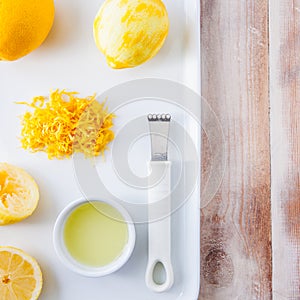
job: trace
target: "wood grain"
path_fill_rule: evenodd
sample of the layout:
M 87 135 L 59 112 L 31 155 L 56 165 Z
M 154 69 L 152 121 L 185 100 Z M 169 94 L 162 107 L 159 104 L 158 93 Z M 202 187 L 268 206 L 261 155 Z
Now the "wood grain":
M 273 281 L 274 299 L 300 299 L 300 182 L 300 63 L 300 1 L 284 0 L 280 1 L 271 1 L 270 10 L 270 98 L 271 108 L 272 182 L 272 203 L 273 257 Z
M 271 217 L 270 190 L 270 158 L 268 76 L 268 2 L 254 0 L 234 1 L 212 0 L 201 0 L 202 94 L 217 115 L 223 129 L 226 143 L 226 171 L 219 191 L 208 205 L 202 209 L 201 232 L 201 286 L 199 298 L 207 300 L 214 299 L 230 300 L 237 299 L 272 299 Z M 210 146 L 210 137 L 203 133 L 202 156 L 202 180 L 204 187 L 210 172 L 213 176 L 214 170 L 210 170 L 212 153 L 217 150 Z

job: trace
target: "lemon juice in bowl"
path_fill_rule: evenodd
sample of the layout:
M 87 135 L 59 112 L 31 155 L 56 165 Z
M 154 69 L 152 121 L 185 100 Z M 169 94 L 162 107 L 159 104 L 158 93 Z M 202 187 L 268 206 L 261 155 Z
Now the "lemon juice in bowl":
M 83 199 L 74 202 L 70 204 L 61 212 L 56 221 L 53 233 L 54 245 L 56 253 L 63 264 L 71 270 L 84 276 L 91 277 L 98 277 L 110 274 L 121 268 L 129 259 L 133 251 L 135 244 L 135 228 L 131 218 L 127 211 L 122 206 L 117 203 L 112 201 L 92 200 L 90 201 Z
M 100 202 L 92 202 L 83 204 L 75 209 L 69 216 L 66 221 L 64 229 L 64 241 L 67 249 L 74 259 L 83 264 L 95 267 L 104 266 L 110 263 L 120 256 L 124 247 L 128 241 L 128 231 L 127 226 L 121 214 L 113 207 L 106 203 Z

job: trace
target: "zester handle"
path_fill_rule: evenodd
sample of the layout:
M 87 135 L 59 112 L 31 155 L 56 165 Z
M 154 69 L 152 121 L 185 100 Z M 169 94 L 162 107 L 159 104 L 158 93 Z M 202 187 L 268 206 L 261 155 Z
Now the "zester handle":
M 168 161 L 152 161 L 148 163 L 151 172 L 150 181 L 150 187 L 153 183 L 151 180 L 161 178 L 161 179 L 153 188 L 149 187 L 148 198 L 148 217 L 149 221 L 148 226 L 148 264 L 146 272 L 146 284 L 148 288 L 155 292 L 162 292 L 166 291 L 172 287 L 174 280 L 173 268 L 171 261 L 171 201 L 170 197 L 171 189 L 171 163 Z M 155 268 L 158 263 L 161 263 L 164 269 L 165 276 L 165 280 L 162 284 L 155 282 L 154 274 Z M 160 216 L 164 216 L 161 220 L 155 221 Z

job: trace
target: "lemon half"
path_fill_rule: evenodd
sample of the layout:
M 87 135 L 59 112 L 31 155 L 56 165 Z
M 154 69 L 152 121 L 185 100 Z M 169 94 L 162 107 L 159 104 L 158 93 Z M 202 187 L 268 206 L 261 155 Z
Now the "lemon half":
M 39 192 L 38 187 L 34 179 L 26 172 L 24 170 L 6 163 L 0 163 L 0 225 L 3 225 L 20 221 L 31 215 L 35 209 L 38 203 L 39 197 Z
M 161 48 L 168 34 L 169 26 L 169 20 L 166 8 L 161 0 L 106 0 L 100 9 L 94 21 L 94 36 L 95 42 L 100 51 L 105 55 L 107 62 L 110 67 L 118 69 L 123 68 L 131 68 L 139 65 L 154 57 Z
M 27 254 L 23 251 L 19 249 L 11 247 L 0 247 L 0 290 L 1 300 L 35 300 L 39 297 L 42 287 L 42 273 L 40 268 L 38 264 L 34 258 Z

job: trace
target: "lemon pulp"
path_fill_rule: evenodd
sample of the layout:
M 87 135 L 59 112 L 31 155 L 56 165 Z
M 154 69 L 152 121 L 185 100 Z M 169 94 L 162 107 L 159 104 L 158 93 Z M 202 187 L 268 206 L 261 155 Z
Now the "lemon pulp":
M 90 201 L 92 202 L 83 204 L 76 208 L 69 216 L 66 221 L 64 228 L 64 241 L 67 249 L 72 257 L 77 261 L 82 264 L 94 267 L 99 267 L 104 266 L 112 262 L 119 257 L 128 241 L 128 228 L 121 214 L 113 207 L 107 203 L 96 201 Z
M 31 215 L 34 211 L 38 203 L 39 199 L 39 192 L 38 187 L 36 183 L 32 177 L 26 172 L 24 170 L 12 165 L 5 163 L 0 163 L 0 225 L 3 225 L 17 222 L 22 220 L 26 218 Z
M 32 257 L 21 250 L 16 248 L 10 247 L 0 247 L 0 299 L 3 300 L 34 300 L 38 299 L 39 295 L 41 291 L 43 282 L 42 278 L 42 274 L 39 266 L 36 260 Z

